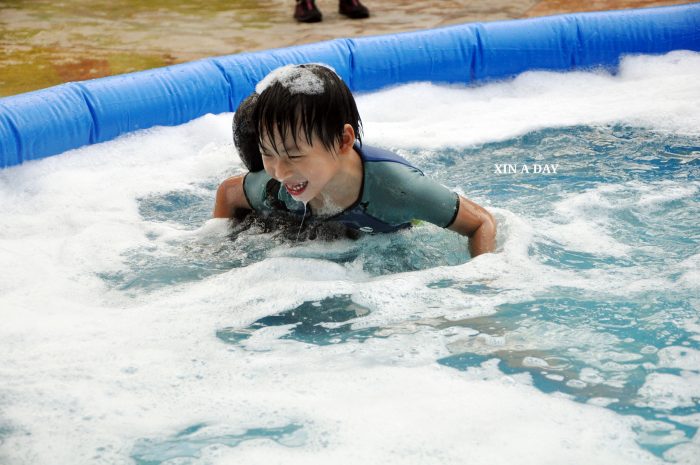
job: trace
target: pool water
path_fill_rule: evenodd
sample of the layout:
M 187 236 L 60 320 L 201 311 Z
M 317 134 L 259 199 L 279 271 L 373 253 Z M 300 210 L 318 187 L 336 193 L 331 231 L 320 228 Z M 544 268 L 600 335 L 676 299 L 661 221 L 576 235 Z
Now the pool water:
M 498 221 L 498 252 L 469 259 L 466 238 L 425 223 L 398 234 L 331 240 L 297 238 L 298 230 L 267 232 L 255 226 L 232 235 L 226 221 L 209 219 L 218 181 L 242 170 L 228 139 L 230 115 L 208 116 L 178 128 L 159 128 L 0 173 L 2 274 L 0 305 L 4 318 L 0 397 L 0 458 L 14 465 L 56 456 L 72 463 L 133 463 L 140 464 L 239 463 L 465 463 L 695 463 L 700 453 L 700 169 L 700 86 L 694 78 L 700 68 L 699 54 L 680 52 L 661 57 L 633 57 L 624 62 L 620 73 L 528 73 L 512 81 L 471 88 L 412 85 L 358 98 L 369 144 L 394 148 L 436 180 L 487 207 Z M 403 98 L 418 91 L 419 115 Z
M 623 126 L 577 127 L 536 131 L 521 137 L 462 150 L 444 150 L 433 164 L 425 153 L 403 152 L 410 159 L 420 159 L 428 173 L 449 185 L 461 186 L 465 194 L 485 199 L 509 215 L 496 215 L 507 237 L 510 215 L 527 220 L 530 239 L 523 251 L 523 269 L 529 270 L 515 286 L 501 286 L 498 280 L 461 280 L 457 275 L 424 283 L 434 292 L 450 289 L 463 300 L 495 301 L 498 295 L 516 290 L 529 295 L 493 305 L 488 315 L 471 318 L 455 318 L 459 312 L 419 308 L 388 324 L 367 321 L 373 306 L 355 303 L 350 293 L 305 302 L 242 327 L 220 328 L 215 335 L 222 341 L 244 351 L 256 333 L 280 328 L 279 338 L 312 345 L 359 344 L 371 339 L 416 332 L 455 333 L 445 345 L 449 355 L 437 357 L 435 362 L 463 371 L 496 359 L 503 374 L 529 374 L 535 387 L 544 392 L 565 394 L 575 401 L 599 404 L 619 413 L 660 422 L 637 439 L 643 447 L 658 454 L 693 436 L 698 428 L 682 420 L 700 413 L 700 336 L 696 328 L 700 301 L 697 278 L 700 255 L 700 137 L 681 137 Z M 334 262 L 363 272 L 372 277 L 464 263 L 466 240 L 430 226 L 418 226 L 412 231 L 387 237 L 368 236 L 357 241 L 340 244 L 307 243 L 252 231 L 216 245 L 217 250 L 185 242 L 175 245 L 185 253 L 163 264 L 161 251 L 144 260 L 141 251 L 134 251 L 133 266 L 126 274 L 104 278 L 124 291 L 200 279 L 273 256 L 308 257 Z M 140 213 L 149 221 L 178 221 L 183 228 L 196 228 L 209 218 L 212 198 L 173 192 L 140 201 Z M 547 163 L 559 164 L 559 173 L 550 175 L 521 172 L 523 166 Z M 495 163 L 519 164 L 518 174 L 497 174 Z M 674 392 L 672 382 L 695 386 L 688 393 Z M 518 275 L 516 265 L 508 273 L 511 279 Z

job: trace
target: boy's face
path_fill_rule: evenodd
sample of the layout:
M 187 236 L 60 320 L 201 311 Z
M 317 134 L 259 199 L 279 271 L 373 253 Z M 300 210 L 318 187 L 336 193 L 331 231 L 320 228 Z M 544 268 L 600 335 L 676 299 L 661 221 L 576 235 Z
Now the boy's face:
M 283 140 L 277 132 L 274 137 L 277 143 L 274 147 L 269 137 L 263 137 L 263 143 L 261 147 L 262 158 L 265 171 L 273 178 L 279 181 L 295 199 L 306 203 L 320 195 L 339 171 L 340 163 L 338 156 L 326 149 L 315 134 L 310 145 L 303 136 L 298 137 L 296 145 L 290 134 Z

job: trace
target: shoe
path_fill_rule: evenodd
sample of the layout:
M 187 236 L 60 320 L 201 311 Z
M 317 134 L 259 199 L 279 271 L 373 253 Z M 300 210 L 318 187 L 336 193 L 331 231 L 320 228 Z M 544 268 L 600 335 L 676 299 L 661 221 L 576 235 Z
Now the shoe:
M 362 19 L 367 18 L 370 16 L 368 8 L 361 4 L 359 0 L 339 0 L 339 13 L 348 17 L 352 19 Z
M 316 6 L 314 0 L 297 0 L 294 13 L 294 17 L 297 21 L 305 23 L 313 23 L 322 21 L 322 15 L 320 11 Z

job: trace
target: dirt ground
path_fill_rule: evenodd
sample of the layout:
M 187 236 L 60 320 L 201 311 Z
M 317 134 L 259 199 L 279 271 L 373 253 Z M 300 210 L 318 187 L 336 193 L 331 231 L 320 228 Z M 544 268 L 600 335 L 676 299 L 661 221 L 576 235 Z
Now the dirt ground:
M 0 97 L 47 87 L 65 82 L 89 79 L 185 62 L 207 57 L 274 48 L 344 37 L 355 37 L 415 30 L 469 22 L 522 18 L 574 12 L 622 9 L 692 3 L 688 1 L 658 0 L 484 0 L 362 0 L 370 8 L 371 17 L 364 20 L 349 20 L 337 13 L 337 0 L 316 0 L 325 17 L 321 24 L 299 24 L 292 19 L 293 0 L 185 0 L 178 2 L 167 0 L 53 0 L 0 0 Z

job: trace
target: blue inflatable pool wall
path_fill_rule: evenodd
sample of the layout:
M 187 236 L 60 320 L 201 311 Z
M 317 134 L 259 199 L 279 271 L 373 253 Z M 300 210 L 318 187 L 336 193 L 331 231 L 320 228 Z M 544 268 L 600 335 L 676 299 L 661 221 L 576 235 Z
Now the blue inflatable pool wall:
M 423 31 L 354 39 L 341 39 L 301 46 L 205 59 L 190 63 L 88 81 L 69 83 L 38 91 L 0 99 L 0 167 L 7 167 L 86 145 L 110 140 L 124 133 L 157 125 L 178 125 L 205 114 L 234 111 L 239 103 L 270 70 L 288 63 L 322 62 L 333 66 L 354 92 L 377 90 L 387 86 L 417 81 L 467 84 L 485 80 L 506 78 L 528 70 L 570 70 L 603 66 L 614 69 L 623 54 L 658 54 L 680 49 L 700 51 L 700 2 L 682 6 L 567 15 L 521 20 L 467 24 Z

